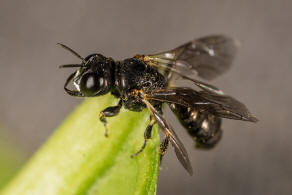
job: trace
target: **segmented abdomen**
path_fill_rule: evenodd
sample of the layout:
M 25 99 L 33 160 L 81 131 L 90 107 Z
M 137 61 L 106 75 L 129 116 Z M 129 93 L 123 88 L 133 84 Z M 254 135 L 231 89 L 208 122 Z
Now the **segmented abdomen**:
M 222 135 L 221 124 L 221 118 L 219 118 L 213 115 L 198 109 L 194 108 L 188 108 L 175 104 L 170 104 L 170 106 L 171 110 L 175 113 L 180 122 L 194 139 L 196 143 L 196 147 L 201 148 L 210 149 L 208 148 L 213 148 L 219 141 Z

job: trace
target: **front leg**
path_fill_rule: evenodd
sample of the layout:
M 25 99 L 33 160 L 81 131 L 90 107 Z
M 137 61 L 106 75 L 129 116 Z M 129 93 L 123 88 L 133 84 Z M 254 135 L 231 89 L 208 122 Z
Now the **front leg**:
M 112 117 L 117 115 L 117 113 L 118 115 L 122 106 L 122 100 L 120 100 L 117 106 L 114 106 L 108 107 L 102 111 L 100 112 L 99 117 L 100 121 L 104 124 L 105 130 L 105 136 L 108 137 L 108 133 L 107 122 L 106 117 Z

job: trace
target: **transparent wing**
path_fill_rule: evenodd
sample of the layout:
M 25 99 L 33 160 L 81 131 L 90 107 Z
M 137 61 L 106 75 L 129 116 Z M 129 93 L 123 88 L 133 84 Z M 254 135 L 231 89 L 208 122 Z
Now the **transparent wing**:
M 141 58 L 147 63 L 152 62 L 152 66 L 154 62 L 162 70 L 167 74 L 169 74 L 169 69 L 174 69 L 184 75 L 197 75 L 202 78 L 209 80 L 213 79 L 217 77 L 227 71 L 230 67 L 234 58 L 236 51 L 237 47 L 236 41 L 226 36 L 222 35 L 212 35 L 193 40 L 182 45 L 174 49 L 167 51 L 155 54 L 142 56 L 137 56 Z M 166 71 L 165 68 L 169 68 Z
M 212 114 L 219 117 L 254 122 L 258 122 L 257 118 L 252 115 L 248 110 L 244 104 L 233 98 L 229 96 L 216 94 L 217 93 L 212 93 L 208 91 L 196 91 L 190 88 L 185 88 L 178 87 L 174 88 L 162 89 L 152 90 L 151 94 L 147 94 L 145 98 L 150 100 L 154 100 L 164 102 L 172 103 L 180 105 L 187 107 L 193 107 Z
M 156 121 L 160 128 L 169 139 L 171 143 L 175 150 L 176 155 L 178 159 L 183 166 L 189 173 L 191 176 L 193 172 L 192 169 L 188 156 L 187 152 L 182 143 L 179 139 L 176 134 L 173 130 L 172 128 L 166 121 L 162 115 L 158 113 L 156 109 L 152 106 L 150 102 L 144 99 L 143 101 L 146 105 L 150 113 L 156 120 Z

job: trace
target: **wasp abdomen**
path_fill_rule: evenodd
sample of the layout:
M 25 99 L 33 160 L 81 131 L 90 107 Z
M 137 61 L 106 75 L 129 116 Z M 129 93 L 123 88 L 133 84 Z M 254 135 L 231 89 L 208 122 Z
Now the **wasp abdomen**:
M 192 108 L 188 108 L 175 104 L 170 104 L 170 106 L 171 110 L 175 113 L 180 122 L 194 139 L 196 143 L 196 147 L 200 148 L 209 149 L 214 147 L 219 141 L 222 135 L 221 124 L 221 119 L 211 114 L 205 112 L 198 109 Z

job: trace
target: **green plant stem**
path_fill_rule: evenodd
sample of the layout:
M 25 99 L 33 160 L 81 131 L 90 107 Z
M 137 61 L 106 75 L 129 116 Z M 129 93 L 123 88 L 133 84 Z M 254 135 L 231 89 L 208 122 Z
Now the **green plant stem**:
M 10 137 L 6 135 L 7 130 L 5 128 L 5 132 L 0 126 L 0 192 L 3 186 L 4 187 L 15 174 L 16 173 L 27 158 L 27 156 L 26 152 L 22 150 L 14 144 L 13 143 L 14 140 L 10 139 Z
M 139 150 L 143 143 L 143 133 L 149 121 L 149 115 L 147 111 L 139 112 L 132 112 L 122 109 L 120 115 L 108 119 L 109 135 L 108 139 L 104 135 L 104 127 L 98 118 L 99 112 L 108 106 L 117 104 L 117 100 L 107 94 L 107 96 L 87 99 L 71 114 L 37 153 L 33 156 L 29 162 L 22 170 L 2 192 L 2 194 L 43 194 L 65 195 L 80 194 L 101 194 L 105 195 L 118 194 L 123 194 L 128 195 L 135 194 L 139 195 L 156 193 L 157 178 L 159 166 L 159 137 L 156 126 L 152 134 L 152 139 L 148 141 L 146 149 L 140 154 L 133 159 L 129 156 Z

